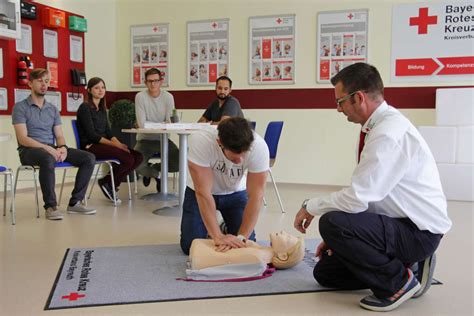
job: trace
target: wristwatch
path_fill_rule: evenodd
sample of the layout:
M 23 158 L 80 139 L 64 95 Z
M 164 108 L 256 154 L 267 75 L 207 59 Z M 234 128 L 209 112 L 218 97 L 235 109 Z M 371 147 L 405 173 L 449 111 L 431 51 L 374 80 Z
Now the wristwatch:
M 63 147 L 67 149 L 68 149 L 68 146 L 64 144 L 57 147 L 58 148 L 62 148 Z
M 307 211 L 307 206 L 309 199 L 305 199 L 302 204 L 301 207 L 302 208 Z
M 239 234 L 238 236 L 237 234 L 237 240 L 238 238 L 241 242 L 245 243 L 246 241 L 246 239 L 243 235 Z

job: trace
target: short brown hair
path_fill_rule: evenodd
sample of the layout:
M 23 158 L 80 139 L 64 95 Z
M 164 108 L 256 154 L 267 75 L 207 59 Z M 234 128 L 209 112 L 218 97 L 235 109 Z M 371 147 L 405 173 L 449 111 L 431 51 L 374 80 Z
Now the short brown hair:
M 228 76 L 222 75 L 224 76 L 220 76 L 216 81 L 216 88 L 217 86 L 219 82 L 219 81 L 226 80 L 229 82 L 229 87 L 232 88 L 232 81 Z
M 148 77 L 152 75 L 157 74 L 159 75 L 160 79 L 162 79 L 162 73 L 159 69 L 155 68 L 152 68 L 148 69 L 145 73 L 145 79 L 146 81 Z
M 331 82 L 334 86 L 340 82 L 343 84 L 345 92 L 350 93 L 357 91 L 364 91 L 375 96 L 384 96 L 384 85 L 378 70 L 370 64 L 360 62 L 348 66 L 344 68 L 331 79 Z
M 41 68 L 37 68 L 33 70 L 29 73 L 29 80 L 32 81 L 35 79 L 39 79 L 45 76 L 45 75 L 49 75 L 49 71 L 47 69 Z
M 235 153 L 239 154 L 245 152 L 249 150 L 251 145 L 254 140 L 254 136 L 249 123 L 245 118 L 235 117 L 230 117 L 232 118 L 225 119 L 220 122 L 217 128 L 218 130 L 218 136 L 221 143 L 223 147 Z

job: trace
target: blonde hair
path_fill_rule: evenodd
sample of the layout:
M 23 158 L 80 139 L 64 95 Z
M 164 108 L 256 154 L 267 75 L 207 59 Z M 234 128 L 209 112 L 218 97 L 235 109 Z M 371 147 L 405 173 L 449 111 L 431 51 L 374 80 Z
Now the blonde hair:
M 275 253 L 272 259 L 272 263 L 275 268 L 280 269 L 285 269 L 290 268 L 296 265 L 303 260 L 305 251 L 305 246 L 303 237 L 298 237 L 298 242 L 292 247 L 283 253 Z

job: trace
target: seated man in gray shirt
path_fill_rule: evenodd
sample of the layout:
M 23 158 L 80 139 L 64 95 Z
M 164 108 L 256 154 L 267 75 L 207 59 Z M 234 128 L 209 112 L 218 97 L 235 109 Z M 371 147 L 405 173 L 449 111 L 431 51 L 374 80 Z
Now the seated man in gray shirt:
M 170 122 L 170 117 L 175 106 L 173 96 L 168 92 L 161 89 L 163 79 L 161 71 L 156 68 L 151 68 L 145 72 L 145 82 L 147 89 L 136 94 L 135 99 L 135 108 L 137 124 L 139 128 L 144 128 L 145 122 L 147 121 L 159 123 Z M 161 163 L 149 164 L 148 160 L 161 152 L 161 143 L 159 134 L 137 134 L 137 142 L 134 149 L 143 155 L 143 161 L 137 169 L 138 173 L 143 176 L 143 180 L 144 186 L 149 186 L 152 177 L 156 179 L 156 191 L 161 192 L 160 177 Z M 168 139 L 168 172 L 179 172 L 179 150 L 175 143 Z
M 239 101 L 234 97 L 230 95 L 232 88 L 232 81 L 229 77 L 225 76 L 220 76 L 216 81 L 216 93 L 217 97 L 208 107 L 202 116 L 198 121 L 200 123 L 210 122 L 211 124 L 216 125 L 221 121 L 227 118 L 232 117 L 244 117 Z
M 50 220 L 60 220 L 64 217 L 58 209 L 55 191 L 55 162 L 67 162 L 79 168 L 76 176 L 74 188 L 66 212 L 87 215 L 96 213 L 95 209 L 88 208 L 80 203 L 84 198 L 95 164 L 95 158 L 93 154 L 80 150 L 67 147 L 61 126 L 61 121 L 58 109 L 52 104 L 45 100 L 45 95 L 49 86 L 50 77 L 49 72 L 45 69 L 38 68 L 30 72 L 28 85 L 31 89 L 31 95 L 26 99 L 15 104 L 13 109 L 12 122 L 19 145 L 18 149 L 21 163 L 24 165 L 39 166 L 39 179 L 44 201 L 44 207 L 46 211 L 46 218 Z

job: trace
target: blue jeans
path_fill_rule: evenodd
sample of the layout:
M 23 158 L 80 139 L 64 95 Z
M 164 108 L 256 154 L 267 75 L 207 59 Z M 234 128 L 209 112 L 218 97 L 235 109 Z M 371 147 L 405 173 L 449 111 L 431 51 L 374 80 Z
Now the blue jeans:
M 204 239 L 208 237 L 208 233 L 201 217 L 197 200 L 195 195 L 195 191 L 187 187 L 185 193 L 183 205 L 183 211 L 181 225 L 181 237 L 180 244 L 182 249 L 185 254 L 189 254 L 192 241 L 197 238 Z M 243 213 L 248 201 L 247 191 L 240 191 L 226 195 L 213 195 L 216 207 L 221 213 L 227 228 L 227 232 L 230 234 L 237 235 L 242 222 Z M 253 231 L 249 239 L 255 241 L 255 232 Z

